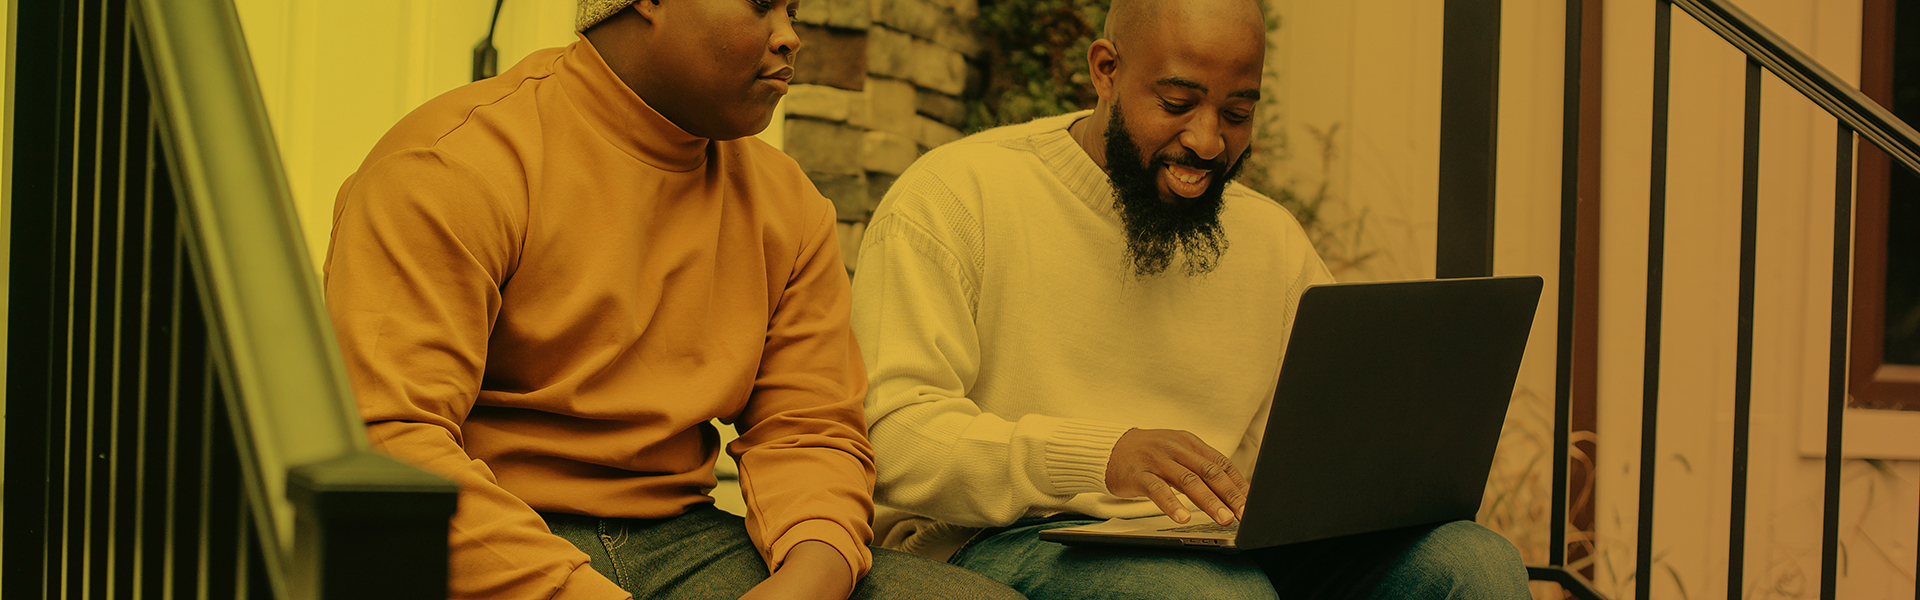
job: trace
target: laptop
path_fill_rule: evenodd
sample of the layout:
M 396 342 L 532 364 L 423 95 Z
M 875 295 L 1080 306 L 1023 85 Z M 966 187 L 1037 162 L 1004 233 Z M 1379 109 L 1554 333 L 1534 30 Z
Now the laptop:
M 1543 284 L 1538 275 L 1322 285 L 1309 288 L 1302 296 L 1252 478 L 1242 521 L 1220 527 L 1198 511 L 1184 526 L 1164 515 L 1042 531 L 1040 539 L 1063 543 L 1174 547 L 1233 552 L 1405 527 L 1476 518 Z

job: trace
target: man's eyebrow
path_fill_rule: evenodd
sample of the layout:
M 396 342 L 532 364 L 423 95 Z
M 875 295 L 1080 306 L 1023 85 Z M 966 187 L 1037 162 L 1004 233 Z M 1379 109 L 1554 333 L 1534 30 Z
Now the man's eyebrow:
M 1168 86 L 1173 86 L 1191 89 L 1198 91 L 1204 94 L 1210 91 L 1206 86 L 1190 79 L 1178 76 L 1168 76 L 1157 81 L 1155 85 Z
M 1195 90 L 1203 94 L 1210 93 L 1208 87 L 1196 81 L 1178 76 L 1169 76 L 1156 81 L 1156 85 L 1177 87 Z M 1261 97 L 1259 89 L 1244 89 L 1227 94 L 1229 98 L 1240 98 L 1258 101 Z

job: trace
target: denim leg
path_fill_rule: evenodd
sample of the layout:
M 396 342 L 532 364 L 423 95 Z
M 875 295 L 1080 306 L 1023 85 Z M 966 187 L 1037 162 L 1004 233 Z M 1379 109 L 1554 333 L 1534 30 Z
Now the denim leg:
M 553 532 L 588 554 L 592 567 L 638 598 L 734 599 L 768 577 L 769 569 L 749 537 L 742 518 L 702 503 L 680 516 L 662 519 L 607 519 L 574 515 L 542 514 Z M 994 580 L 936 561 L 882 549 L 873 549 L 874 565 L 854 590 L 854 599 L 904 598 L 1017 600 L 1020 596 Z
M 625 576 L 622 569 L 615 568 L 612 564 L 613 559 L 608 550 L 608 545 L 601 542 L 601 536 L 606 534 L 606 521 L 596 517 L 556 513 L 540 513 L 551 533 L 571 543 L 588 556 L 589 566 L 624 589 L 628 587 L 622 580 Z
M 1527 586 L 1528 576 L 1518 551 L 1507 539 L 1473 522 L 1457 521 L 1436 528 L 1413 543 L 1394 563 L 1373 593 L 1372 598 L 1415 598 L 1473 600 L 1523 600 L 1531 597 Z
M 1033 523 L 1027 521 L 975 540 L 951 559 L 952 563 L 1005 583 L 1034 600 L 1094 599 L 1170 599 L 1271 600 L 1277 597 L 1264 572 L 1247 556 L 1123 548 L 1067 546 L 1038 539 L 1040 530 L 1090 524 L 1099 521 L 1053 521 Z
M 1528 599 L 1527 576 L 1517 551 L 1506 539 L 1474 523 L 1459 521 L 1437 526 L 1421 526 L 1367 533 L 1259 550 L 1253 553 L 1283 597 L 1350 600 L 1377 599 Z
M 735 599 L 768 576 L 768 569 L 750 539 L 740 518 L 703 504 L 677 517 L 661 519 L 612 519 L 572 515 L 542 514 L 552 531 L 589 555 L 590 566 L 638 598 Z
M 873 566 L 854 591 L 851 600 L 872 600 L 898 598 L 908 598 L 930 600 L 1023 600 L 1024 596 L 997 581 L 972 571 L 911 554 L 873 547 Z

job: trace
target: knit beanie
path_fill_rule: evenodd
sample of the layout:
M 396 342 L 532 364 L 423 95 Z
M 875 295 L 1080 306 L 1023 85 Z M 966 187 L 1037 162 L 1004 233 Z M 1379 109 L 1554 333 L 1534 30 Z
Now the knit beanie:
M 576 31 L 584 31 L 604 19 L 633 4 L 636 0 L 578 0 L 579 4 L 576 20 Z

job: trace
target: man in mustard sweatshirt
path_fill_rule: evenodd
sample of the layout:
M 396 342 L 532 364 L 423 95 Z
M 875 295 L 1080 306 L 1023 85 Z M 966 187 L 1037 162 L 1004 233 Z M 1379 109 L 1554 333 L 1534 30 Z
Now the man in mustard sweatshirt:
M 450 591 L 457 598 L 675 598 L 1018 597 L 985 577 L 905 554 L 869 549 L 873 458 L 864 427 L 865 372 L 848 321 L 850 294 L 834 231 L 834 211 L 789 157 L 751 136 L 765 128 L 792 75 L 797 39 L 787 0 L 581 0 L 577 25 L 583 39 L 567 47 L 536 52 L 504 74 L 444 94 L 409 114 L 381 140 L 338 194 L 326 267 L 328 301 L 370 440 L 378 449 L 456 480 L 462 488 L 450 535 Z M 717 418 L 738 425 L 742 435 L 726 449 L 737 458 L 748 514 L 744 520 L 712 507 Z
M 1229 555 L 1066 547 L 1036 538 L 1043 529 L 1164 513 L 1183 523 L 1233 524 L 1241 516 L 1296 305 L 1306 286 L 1333 281 L 1301 227 L 1279 204 L 1231 181 L 1249 153 L 1263 67 L 1266 30 L 1257 0 L 1113 0 L 1104 35 L 1088 51 L 1091 80 L 1100 99 L 1093 110 L 981 132 L 928 153 L 896 180 L 866 231 L 854 285 L 854 325 L 871 378 L 867 406 L 875 448 L 884 545 L 948 561 L 991 576 L 1034 598 L 1526 598 L 1526 573 L 1513 545 L 1481 526 L 1465 522 Z

